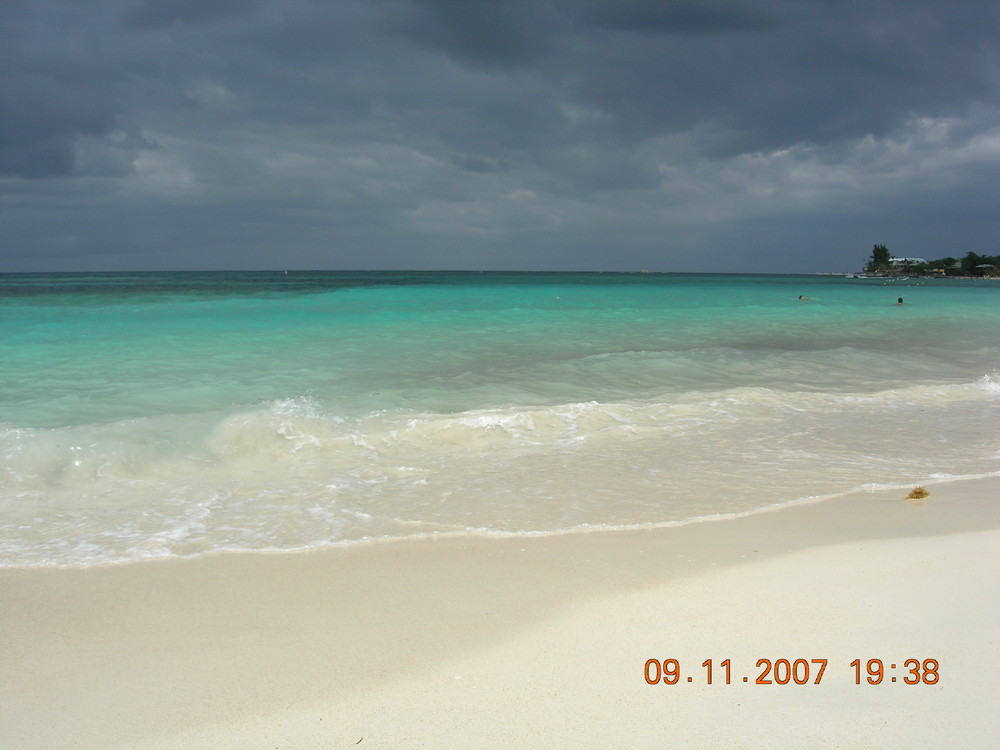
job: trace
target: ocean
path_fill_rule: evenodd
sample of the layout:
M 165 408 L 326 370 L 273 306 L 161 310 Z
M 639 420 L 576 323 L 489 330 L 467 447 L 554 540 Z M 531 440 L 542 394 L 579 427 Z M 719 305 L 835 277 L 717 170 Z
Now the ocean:
M 288 550 L 418 535 L 558 533 L 577 530 L 688 523 L 810 501 L 868 487 L 913 485 L 1000 472 L 1000 282 L 853 279 L 831 276 L 423 272 L 0 274 L 0 566 L 77 566 L 234 550 Z

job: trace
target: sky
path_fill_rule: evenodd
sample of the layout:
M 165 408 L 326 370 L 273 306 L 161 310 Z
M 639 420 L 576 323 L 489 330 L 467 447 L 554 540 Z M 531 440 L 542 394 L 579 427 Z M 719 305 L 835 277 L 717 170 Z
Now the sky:
M 434 269 L 808 273 L 859 271 L 875 244 L 885 244 L 896 257 L 1000 255 L 1000 2 L 971 0 L 87 0 L 4 0 L 0 5 L 0 272 L 267 269 Z

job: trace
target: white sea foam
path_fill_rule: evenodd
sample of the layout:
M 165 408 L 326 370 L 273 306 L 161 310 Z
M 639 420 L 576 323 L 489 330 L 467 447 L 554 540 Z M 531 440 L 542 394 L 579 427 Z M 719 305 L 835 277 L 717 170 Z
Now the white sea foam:
M 316 398 L 286 399 L 219 417 L 209 426 L 196 419 L 201 442 L 191 440 L 184 418 L 58 429 L 4 428 L 0 433 L 4 463 L 2 564 L 62 564 L 209 552 L 216 549 L 290 548 L 404 534 L 486 529 L 499 533 L 532 533 L 584 527 L 679 522 L 718 515 L 723 497 L 725 512 L 737 512 L 874 483 L 929 481 L 943 475 L 968 475 L 994 470 L 1000 451 L 995 419 L 1000 415 L 1000 389 L 987 378 L 972 383 L 913 385 L 867 393 L 791 392 L 755 387 L 673 394 L 657 400 L 483 409 L 454 414 L 381 411 L 352 419 L 329 413 Z M 152 433 L 160 438 L 139 446 L 127 436 Z

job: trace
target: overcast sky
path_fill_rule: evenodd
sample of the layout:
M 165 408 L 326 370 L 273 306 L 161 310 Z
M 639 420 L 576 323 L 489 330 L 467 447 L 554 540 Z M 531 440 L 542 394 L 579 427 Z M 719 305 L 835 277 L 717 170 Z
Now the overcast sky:
M 0 271 L 207 269 L 489 269 L 798 272 L 858 270 L 878 242 L 898 256 L 1000 254 L 1000 2 L 952 0 L 277 0 L 3 0 L 0 4 Z

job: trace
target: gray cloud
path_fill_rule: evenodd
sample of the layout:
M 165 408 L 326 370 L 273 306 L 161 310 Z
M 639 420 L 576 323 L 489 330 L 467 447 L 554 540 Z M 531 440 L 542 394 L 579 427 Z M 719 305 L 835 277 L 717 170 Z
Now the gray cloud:
M 750 6 L 746 3 L 705 0 L 662 3 L 652 3 L 641 0 L 623 0 L 616 3 L 594 2 L 584 2 L 580 4 L 582 13 L 601 26 L 653 35 L 668 34 L 686 35 L 695 34 L 706 35 L 737 32 L 764 32 L 774 28 L 787 11 L 782 5 L 761 3 Z
M 123 13 L 123 21 L 126 28 L 143 29 L 159 29 L 176 23 L 195 24 L 225 19 L 251 12 L 260 4 L 260 0 L 164 0 L 137 0 Z
M 0 268 L 175 267 L 387 267 L 662 268 L 668 270 L 807 270 L 855 268 L 876 240 L 909 254 L 997 253 L 996 183 L 1000 166 L 1000 9 L 994 2 L 773 0 L 750 4 L 731 0 L 648 3 L 640 0 L 372 0 L 256 2 L 8 0 L 0 11 Z
M 433 51 L 443 52 L 464 63 L 492 68 L 503 68 L 525 66 L 551 54 L 560 34 L 564 32 L 565 20 L 551 3 L 532 0 L 510 0 L 500 3 L 455 2 L 451 0 L 404 0 L 386 3 L 386 28 Z

